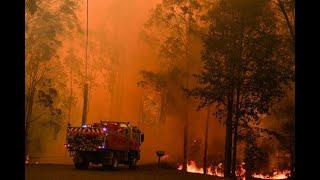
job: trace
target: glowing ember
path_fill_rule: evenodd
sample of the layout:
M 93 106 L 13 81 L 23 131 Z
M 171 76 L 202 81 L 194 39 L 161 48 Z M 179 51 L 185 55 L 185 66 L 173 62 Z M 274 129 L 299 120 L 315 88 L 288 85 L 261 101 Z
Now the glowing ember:
M 170 156 L 167 154 L 163 156 L 162 155 L 161 159 L 166 159 Z
M 195 161 L 189 161 L 188 165 L 187 166 L 187 171 L 193 173 L 203 173 L 203 168 L 198 168 L 196 165 Z
M 26 157 L 25 164 L 29 164 L 29 155 L 26 155 Z
M 264 175 L 260 173 L 261 174 L 254 173 L 252 176 L 252 177 L 260 179 L 286 179 L 290 176 L 291 172 L 290 170 L 285 170 L 281 171 L 276 171 L 272 173 L 274 174 L 270 175 Z
M 235 175 L 240 177 L 245 175 L 246 171 L 244 168 L 245 163 L 243 162 L 242 162 L 239 170 L 236 170 L 235 174 L 237 174 Z
M 273 175 L 264 175 L 255 173 L 251 176 L 258 179 L 287 179 L 290 175 L 290 170 L 286 170 L 282 171 L 275 171 L 274 170 Z M 207 169 L 207 174 L 210 175 L 220 177 L 224 177 L 223 166 L 222 168 L 222 163 L 220 163 L 216 166 L 209 166 Z M 196 161 L 189 161 L 189 163 L 187 165 L 187 172 L 203 174 L 203 168 L 197 166 L 195 162 Z M 245 180 L 245 175 L 246 171 L 244 168 L 245 163 L 242 163 L 239 168 L 238 167 L 235 173 L 237 177 L 243 179 L 241 180 Z M 177 168 L 178 170 L 182 170 L 183 169 L 183 165 L 181 163 Z
M 207 174 L 210 175 L 221 177 L 223 177 L 223 174 L 222 163 L 219 163 L 218 166 L 209 166 L 207 169 Z M 194 173 L 199 173 L 203 174 L 203 168 L 199 167 L 198 168 L 195 162 L 196 161 L 189 161 L 189 163 L 187 165 L 187 172 Z M 182 170 L 183 169 L 183 165 L 181 163 L 177 168 L 178 170 Z
M 207 171 L 209 175 L 217 176 L 219 177 L 223 177 L 224 175 L 222 165 L 222 163 L 219 163 L 218 166 L 213 166 L 215 167 L 209 166 L 207 170 Z

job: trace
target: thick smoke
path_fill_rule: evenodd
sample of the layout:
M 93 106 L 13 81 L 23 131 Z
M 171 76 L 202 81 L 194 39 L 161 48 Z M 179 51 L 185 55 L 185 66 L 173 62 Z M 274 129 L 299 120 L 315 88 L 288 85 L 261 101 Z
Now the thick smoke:
M 122 1 L 114 0 L 109 1 L 99 0 L 89 1 L 89 61 L 93 61 L 100 57 L 110 57 L 110 48 L 120 49 L 118 58 L 119 62 L 117 66 L 120 76 L 116 79 L 118 91 L 116 92 L 118 99 L 111 100 L 110 95 L 104 84 L 104 75 L 100 73 L 99 68 L 93 63 L 89 63 L 89 70 L 95 71 L 95 86 L 90 89 L 89 102 L 88 123 L 98 122 L 99 120 L 128 121 L 135 125 L 139 124 L 140 101 L 142 90 L 137 86 L 137 82 L 141 79 L 140 70 L 158 70 L 159 62 L 157 54 L 140 38 L 140 33 L 149 15 L 150 10 L 161 1 L 157 0 L 126 0 Z M 140 124 L 139 128 L 145 133 L 145 141 L 142 146 L 141 151 L 142 154 L 140 163 L 152 163 L 156 162 L 156 157 L 155 152 L 158 150 L 164 150 L 169 156 L 164 160 L 172 163 L 181 162 L 183 154 L 183 120 L 173 113 L 167 117 L 166 123 L 151 127 L 147 125 Z M 33 135 L 38 137 L 41 147 L 37 149 L 42 155 L 39 161 L 57 163 L 73 163 L 64 147 L 67 119 L 64 119 L 61 129 L 55 138 L 41 131 L 34 127 Z M 204 134 L 206 113 L 203 111 L 196 111 L 196 103 L 190 106 L 189 119 L 190 123 L 189 136 L 190 143 L 196 139 L 200 140 L 200 147 L 196 152 L 197 160 L 201 161 L 203 152 Z M 222 154 L 224 143 L 224 128 L 213 116 L 210 118 L 209 137 L 209 146 L 208 150 L 209 156 L 223 158 Z M 66 37 L 60 50 L 60 57 L 66 57 L 69 48 L 73 48 L 79 58 L 83 60 L 85 55 L 84 46 L 85 41 L 84 36 L 76 36 L 72 39 Z M 82 87 L 74 85 L 74 93 L 77 98 L 77 103 L 72 107 L 70 124 L 73 126 L 79 126 L 81 122 L 82 104 Z M 82 3 L 78 16 L 83 28 L 85 31 L 86 13 L 86 4 Z M 199 56 L 200 46 L 199 41 L 197 47 L 193 49 L 192 56 L 196 57 L 199 63 L 194 66 L 196 69 L 201 67 Z M 110 101 L 118 101 L 115 106 L 111 107 Z M 183 113 L 182 110 L 176 114 Z

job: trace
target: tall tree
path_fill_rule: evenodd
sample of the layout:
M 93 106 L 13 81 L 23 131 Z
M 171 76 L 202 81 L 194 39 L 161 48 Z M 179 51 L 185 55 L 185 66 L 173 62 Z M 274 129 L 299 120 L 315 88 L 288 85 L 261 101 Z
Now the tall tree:
M 208 106 L 207 109 L 207 114 L 205 126 L 205 143 L 204 141 L 205 145 L 204 150 L 203 165 L 203 168 L 204 174 L 207 174 L 207 154 L 208 138 L 208 132 L 210 115 L 211 115 L 210 112 L 210 106 Z
M 286 25 L 290 35 L 291 39 L 291 40 L 294 46 L 295 38 L 295 0 L 273 0 L 278 10 L 282 15 L 284 21 Z
M 290 168 L 292 173 L 291 174 L 293 177 L 295 174 L 295 108 L 294 93 L 295 92 L 291 93 L 292 89 L 288 89 L 289 93 L 287 95 L 281 102 L 276 104 L 272 109 L 272 113 L 277 120 L 280 121 L 280 127 L 278 127 L 281 134 L 283 134 L 283 137 L 278 139 L 280 143 L 286 151 L 288 151 L 290 155 Z
M 119 119 L 121 112 L 120 112 L 122 101 L 122 90 L 124 74 L 124 64 L 125 66 L 124 58 L 126 58 L 122 55 L 125 51 L 123 44 L 120 43 L 119 38 L 115 30 L 106 32 L 104 31 L 100 32 L 96 32 L 97 35 L 92 38 L 95 38 L 99 47 L 95 53 L 97 54 L 96 62 L 97 68 L 103 76 L 103 81 L 102 83 L 106 90 L 106 94 L 108 95 L 109 99 L 109 118 L 114 119 Z M 105 34 L 115 34 L 111 36 L 105 36 Z
M 159 112 L 155 114 L 157 114 L 156 121 L 159 123 L 165 123 L 166 115 L 166 110 L 167 88 L 167 83 L 166 81 L 168 80 L 163 74 L 150 72 L 146 71 L 143 71 L 141 72 L 143 80 L 138 82 L 138 86 L 143 87 L 141 88 L 146 88 L 148 87 L 152 89 L 153 91 L 157 96 L 159 100 L 157 101 L 159 102 L 157 107 L 158 107 L 156 111 Z
M 190 53 L 191 37 L 192 33 L 196 31 L 198 14 L 197 14 L 200 10 L 200 3 L 196 0 L 164 0 L 153 9 L 151 15 L 146 24 L 145 35 L 150 42 L 155 42 L 158 47 L 160 56 L 164 61 L 163 65 L 167 68 L 180 67 L 185 77 L 185 81 L 182 85 L 189 88 L 190 65 L 191 63 Z M 183 138 L 184 142 L 183 149 L 184 150 L 183 157 L 183 168 L 186 172 L 187 163 L 188 133 L 188 124 L 189 100 L 187 96 L 185 98 L 185 110 L 183 119 L 184 123 L 184 134 Z
M 66 56 L 64 59 L 64 65 L 65 65 L 67 70 L 69 73 L 70 88 L 69 93 L 70 93 L 66 103 L 66 108 L 68 112 L 68 123 L 71 123 L 71 117 L 72 107 L 76 105 L 77 99 L 75 92 L 74 92 L 76 80 L 79 78 L 80 69 L 81 63 L 80 65 L 81 60 L 75 53 L 73 48 L 69 48 Z
M 168 114 L 173 114 L 174 111 L 176 114 L 179 109 L 183 109 L 182 104 L 179 104 L 178 101 L 181 100 L 177 91 L 180 87 L 179 88 L 179 83 L 182 78 L 180 75 L 179 70 L 176 68 L 169 71 L 162 71 L 157 73 L 148 71 L 141 71 L 142 80 L 138 82 L 138 86 L 149 90 L 147 95 L 154 94 L 156 101 L 153 107 L 156 108 L 156 122 L 163 124 L 165 123 Z M 145 102 L 148 98 L 144 98 Z M 184 93 L 179 93 L 182 95 Z
M 25 107 L 25 139 L 26 155 L 28 154 L 29 134 L 30 124 L 31 124 L 36 96 L 39 91 L 39 84 L 47 80 L 48 70 L 52 59 L 58 59 L 57 52 L 62 43 L 59 36 L 72 31 L 76 29 L 80 30 L 75 13 L 75 12 L 78 7 L 77 1 L 73 0 L 61 0 L 57 1 L 49 0 L 26 0 L 25 21 L 25 38 L 26 54 L 25 59 L 26 69 L 25 98 L 26 96 Z
M 283 41 L 277 35 L 273 14 L 270 8 L 270 4 L 265 0 L 260 1 L 250 0 L 237 1 L 237 0 L 219 1 L 208 13 L 210 25 L 208 34 L 204 39 L 204 47 L 202 58 L 204 65 L 202 72 L 196 76 L 199 82 L 200 86 L 189 91 L 189 95 L 200 98 L 200 102 L 199 109 L 211 104 L 216 104 L 217 117 L 225 119 L 226 126 L 224 173 L 225 177 L 235 177 L 236 150 L 237 144 L 238 128 L 243 126 L 249 122 L 259 123 L 259 114 L 263 114 L 268 113 L 270 106 L 274 99 L 281 98 L 284 94 L 284 85 L 287 85 L 293 78 L 292 61 L 288 61 L 286 56 L 280 53 L 283 48 Z

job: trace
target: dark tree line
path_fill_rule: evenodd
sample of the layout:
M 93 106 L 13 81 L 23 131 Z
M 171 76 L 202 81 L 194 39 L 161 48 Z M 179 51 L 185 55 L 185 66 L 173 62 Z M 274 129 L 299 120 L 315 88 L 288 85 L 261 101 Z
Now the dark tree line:
M 286 42 L 278 35 L 273 12 L 270 5 L 269 1 L 257 1 L 253 0 L 237 1 L 230 0 L 228 1 L 219 1 L 217 5 L 209 11 L 208 20 L 210 22 L 209 31 L 204 40 L 204 49 L 202 55 L 202 59 L 204 63 L 204 68 L 201 73 L 196 75 L 200 85 L 199 87 L 188 91 L 189 95 L 197 97 L 201 100 L 200 108 L 215 103 L 218 117 L 225 119 L 226 129 L 224 170 L 225 177 L 235 177 L 237 144 L 241 128 L 250 131 L 240 136 L 249 136 L 245 138 L 247 145 L 246 153 L 248 158 L 254 157 L 257 152 L 253 134 L 254 128 L 259 122 L 259 115 L 268 114 L 273 102 L 280 99 L 285 95 L 286 91 L 284 87 L 294 80 L 293 62 L 287 54 L 283 54 L 283 50 Z M 247 174 L 250 176 L 252 165 L 247 158 Z
M 156 35 L 157 30 L 149 32 L 147 40 L 154 47 L 158 47 L 161 59 L 170 60 L 168 64 L 172 67 L 178 67 L 184 71 L 183 65 L 177 65 L 177 61 L 186 60 L 182 63 L 188 65 L 188 51 L 183 48 L 187 42 L 189 47 L 193 41 L 183 41 L 189 37 L 185 32 L 183 26 L 192 24 L 193 34 L 198 37 L 202 37 L 203 44 L 201 58 L 203 65 L 203 69 L 195 75 L 195 79 L 198 83 L 198 87 L 192 88 L 188 87 L 188 83 L 183 84 L 186 94 L 200 100 L 199 109 L 204 108 L 212 104 L 215 105 L 215 115 L 222 120 L 226 126 L 224 171 L 225 177 L 235 177 L 237 153 L 237 145 L 240 140 L 247 144 L 245 151 L 246 160 L 247 176 L 254 170 L 256 163 L 267 159 L 265 153 L 257 144 L 257 139 L 262 133 L 271 136 L 281 139 L 279 133 L 258 127 L 262 115 L 270 114 L 270 108 L 289 92 L 287 88 L 294 79 L 294 28 L 294 1 L 246 0 L 241 1 L 233 0 L 205 1 L 201 2 L 195 1 L 164 1 L 155 8 L 147 24 L 147 30 L 155 24 L 159 27 L 165 27 L 165 33 L 169 34 L 166 38 L 164 34 Z M 182 21 L 184 16 L 179 14 L 180 10 L 185 15 L 192 11 L 192 21 Z M 155 73 L 144 74 L 145 79 L 156 77 Z M 199 25 L 206 25 L 207 32 L 199 31 Z M 188 158 L 184 156 L 184 168 Z M 156 89 L 161 83 L 153 85 Z M 186 142 L 183 149 L 187 148 Z M 286 29 L 283 33 L 280 29 Z
M 75 13 L 78 7 L 78 2 L 73 0 L 62 0 L 56 1 L 48 0 L 44 1 L 38 0 L 26 0 L 25 19 L 25 44 L 26 48 L 25 63 L 25 133 L 25 138 L 26 156 L 29 152 L 30 136 L 31 127 L 34 127 L 36 121 L 47 119 L 46 125 L 52 126 L 55 130 L 55 136 L 61 126 L 61 118 L 64 114 L 62 109 L 65 98 L 59 89 L 64 86 L 64 77 L 63 73 L 56 73 L 62 70 L 62 65 L 59 60 L 58 51 L 62 44 L 62 40 L 59 36 L 68 34 L 70 35 L 74 32 L 81 32 Z

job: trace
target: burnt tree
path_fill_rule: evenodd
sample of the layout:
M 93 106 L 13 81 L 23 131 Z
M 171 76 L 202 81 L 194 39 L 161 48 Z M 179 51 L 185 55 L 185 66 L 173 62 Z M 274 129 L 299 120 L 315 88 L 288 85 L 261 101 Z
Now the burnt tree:
M 188 91 L 189 95 L 194 96 L 200 99 L 199 109 L 215 103 L 218 119 L 225 119 L 226 128 L 224 174 L 225 177 L 235 177 L 236 153 L 238 129 L 238 125 L 246 122 L 259 123 L 259 115 L 268 113 L 272 102 L 284 96 L 285 92 L 285 86 L 289 84 L 293 79 L 294 71 L 292 59 L 282 52 L 285 47 L 285 41 L 278 35 L 273 12 L 267 0 L 261 1 L 249 0 L 241 1 L 232 0 L 228 1 L 219 1 L 208 13 L 209 30 L 204 40 L 204 47 L 202 58 L 204 65 L 203 70 L 199 74 L 195 75 L 199 82 L 199 86 Z

